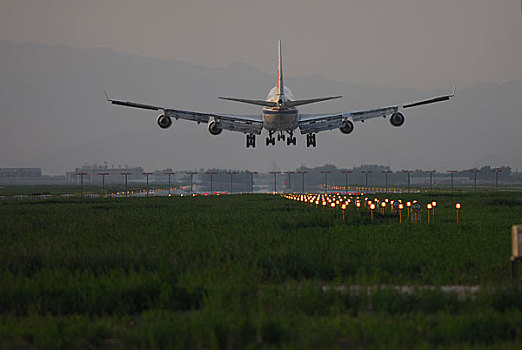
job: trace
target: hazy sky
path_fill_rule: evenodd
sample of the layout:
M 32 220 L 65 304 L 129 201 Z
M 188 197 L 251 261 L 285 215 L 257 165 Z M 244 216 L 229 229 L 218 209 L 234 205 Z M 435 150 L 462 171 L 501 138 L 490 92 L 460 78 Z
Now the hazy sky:
M 0 39 L 22 42 L 32 42 L 50 45 L 68 45 L 80 48 L 106 46 L 119 51 L 151 57 L 175 59 L 210 66 L 224 66 L 237 61 L 243 62 L 269 73 L 274 72 L 277 39 L 282 38 L 284 43 L 285 71 L 290 76 L 318 75 L 356 84 L 421 89 L 447 89 L 455 84 L 466 87 L 478 81 L 500 82 L 522 78 L 522 18 L 519 0 L 285 0 L 203 0 L 181 1 L 153 0 L 0 0 Z

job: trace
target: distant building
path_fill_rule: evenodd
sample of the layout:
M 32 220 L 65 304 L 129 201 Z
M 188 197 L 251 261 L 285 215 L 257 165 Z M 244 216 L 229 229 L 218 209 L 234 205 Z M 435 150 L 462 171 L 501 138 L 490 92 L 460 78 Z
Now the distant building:
M 0 179 L 6 179 L 6 178 L 10 179 L 15 178 L 37 178 L 42 176 L 42 173 L 41 168 L 0 168 Z

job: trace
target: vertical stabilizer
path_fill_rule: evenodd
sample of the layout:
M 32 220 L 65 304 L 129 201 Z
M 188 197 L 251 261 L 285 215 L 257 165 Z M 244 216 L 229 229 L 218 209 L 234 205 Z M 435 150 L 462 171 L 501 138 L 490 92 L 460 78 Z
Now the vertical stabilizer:
M 281 42 L 279 39 L 278 44 L 278 68 L 277 85 L 278 95 L 284 95 L 284 87 L 283 78 L 282 61 Z

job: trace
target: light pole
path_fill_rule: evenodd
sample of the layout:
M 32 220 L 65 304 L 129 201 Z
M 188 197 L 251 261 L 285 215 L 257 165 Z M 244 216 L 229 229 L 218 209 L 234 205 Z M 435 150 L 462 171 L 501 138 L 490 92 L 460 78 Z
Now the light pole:
M 104 186 L 105 180 L 104 181 L 105 177 L 105 176 L 111 174 L 107 172 L 100 172 L 102 173 L 98 173 L 98 175 L 102 176 L 102 196 L 104 195 L 105 191 L 104 189 L 105 185 Z
M 496 192 L 498 192 L 498 176 L 499 172 L 503 172 L 498 167 L 491 171 L 494 172 L 495 172 L 496 184 Z
M 76 175 L 80 176 L 81 182 L 81 194 L 83 197 L 83 179 L 85 175 L 87 175 L 87 173 L 85 173 L 82 169 L 80 172 L 76 174 Z
M 332 172 L 327 170 L 323 170 L 319 172 L 324 174 L 324 175 L 325 181 L 324 179 L 325 193 L 328 193 L 327 182 L 327 175 Z
M 149 175 L 154 174 L 151 172 L 144 172 L 143 175 L 146 175 L 146 188 L 147 192 L 146 195 L 148 198 L 149 194 Z
M 288 171 L 284 173 L 288 174 L 288 191 L 290 194 L 291 190 L 291 174 L 293 174 L 296 172 L 292 171 Z
M 341 172 L 345 174 L 345 192 L 348 193 L 348 174 L 352 173 L 352 171 L 350 170 L 342 170 Z
M 454 177 L 454 173 L 458 172 L 456 171 L 458 170 L 448 170 L 450 171 L 446 171 L 451 174 L 451 190 L 452 194 L 454 190 L 454 180 L 453 182 Z
M 123 172 L 120 174 L 125 176 L 125 197 L 128 197 L 128 175 L 130 175 L 133 173 L 129 172 Z
M 414 171 L 408 170 L 403 170 L 404 173 L 407 173 L 407 190 L 409 194 L 410 192 L 410 187 L 411 183 L 410 178 L 410 174 Z
M 168 181 L 169 187 L 169 194 L 170 196 L 171 186 L 171 175 L 175 174 L 175 172 L 164 172 L 165 175 L 168 175 L 169 183 Z
M 277 183 L 276 181 L 277 177 L 277 173 L 278 174 L 282 173 L 278 171 L 273 171 L 269 173 L 274 175 L 274 193 L 277 193 L 277 185 L 276 187 Z
M 430 192 L 432 192 L 432 185 L 433 181 L 432 183 L 433 173 L 437 172 L 435 171 L 437 170 L 428 170 L 430 171 L 425 171 L 430 174 Z
M 481 171 L 477 169 L 473 169 L 469 171 L 474 173 L 474 191 L 478 190 L 477 189 L 477 185 L 476 181 L 477 177 L 477 173 Z
M 307 172 L 308 174 L 308 171 L 298 171 L 298 174 L 299 172 L 302 176 L 302 191 L 303 195 L 305 193 L 304 188 L 305 187 L 304 184 L 304 176 Z
M 254 191 L 254 187 L 253 178 L 254 174 L 256 174 L 259 172 L 253 171 L 254 172 L 248 171 L 247 170 L 248 175 L 249 173 L 251 177 L 251 193 L 255 192 Z
M 190 175 L 190 193 L 192 196 L 193 190 L 193 175 L 197 174 L 197 172 L 186 172 L 186 174 Z
M 210 175 L 210 192 L 212 195 L 213 191 L 213 175 L 217 174 L 217 172 L 215 171 L 209 171 L 205 173 L 209 175 Z
M 384 170 L 386 171 L 382 171 L 380 172 L 385 174 L 385 190 L 386 188 L 385 192 L 388 193 L 388 174 L 392 173 L 392 171 L 390 170 Z
M 363 174 L 365 174 L 365 185 L 366 189 L 365 192 L 368 192 L 368 174 L 373 173 L 373 171 L 368 170 L 364 170 L 360 172 Z
M 234 193 L 233 192 L 232 189 L 233 189 L 232 185 L 233 186 L 232 176 L 235 174 L 237 174 L 237 172 L 235 172 L 229 171 L 231 172 L 226 172 L 226 174 L 230 175 L 230 194 Z

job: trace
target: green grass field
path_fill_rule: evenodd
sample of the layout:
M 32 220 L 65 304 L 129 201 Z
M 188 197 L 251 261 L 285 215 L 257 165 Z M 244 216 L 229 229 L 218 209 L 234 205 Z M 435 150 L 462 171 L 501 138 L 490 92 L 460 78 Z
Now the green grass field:
M 386 349 L 409 348 L 482 348 L 517 349 L 522 346 L 522 289 L 510 279 L 511 224 L 522 224 L 522 194 L 512 193 L 468 193 L 401 196 L 403 200 L 438 201 L 434 223 L 427 224 L 425 207 L 422 212 L 422 224 L 400 223 L 397 216 L 376 214 L 373 225 L 367 211 L 356 212 L 352 206 L 347 212 L 347 220 L 343 222 L 340 210 L 320 208 L 270 195 L 244 195 L 205 197 L 94 199 L 0 200 L 0 348 L 72 349 L 77 348 L 182 348 L 371 348 Z M 446 285 L 473 286 L 474 291 L 446 292 L 439 288 Z M 462 202 L 461 223 L 456 225 L 454 204 Z M 407 293 L 399 290 L 408 285 Z

